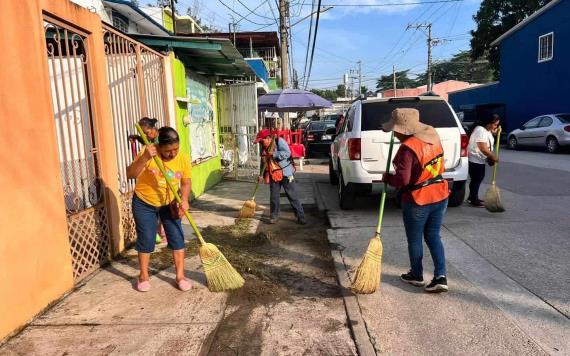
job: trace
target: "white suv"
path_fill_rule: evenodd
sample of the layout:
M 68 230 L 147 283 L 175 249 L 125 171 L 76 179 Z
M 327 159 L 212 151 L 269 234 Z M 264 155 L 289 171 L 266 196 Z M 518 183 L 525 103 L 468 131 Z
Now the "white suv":
M 350 209 L 354 207 L 357 195 L 381 192 L 383 185 L 381 180 L 386 168 L 386 161 L 389 148 L 390 134 L 381 130 L 381 125 L 390 119 L 392 111 L 397 108 L 414 108 L 419 110 L 421 122 L 435 127 L 441 139 L 444 151 L 445 170 L 443 177 L 450 182 L 450 190 L 449 206 L 454 207 L 462 204 L 465 194 L 465 184 L 468 174 L 468 163 L 467 154 L 468 138 L 460 122 L 449 105 L 443 98 L 434 95 L 373 99 L 358 99 L 350 107 L 331 145 L 331 154 L 329 164 L 329 174 L 331 183 L 337 185 L 341 209 Z M 396 139 L 393 156 L 401 144 Z M 393 165 L 390 170 L 393 174 Z

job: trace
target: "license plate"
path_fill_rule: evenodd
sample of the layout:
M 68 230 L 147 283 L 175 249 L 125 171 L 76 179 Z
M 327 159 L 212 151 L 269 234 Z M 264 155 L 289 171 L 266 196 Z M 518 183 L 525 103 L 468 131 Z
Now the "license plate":
M 320 138 L 323 140 L 331 140 L 332 138 L 332 136 L 330 135 L 324 135 Z

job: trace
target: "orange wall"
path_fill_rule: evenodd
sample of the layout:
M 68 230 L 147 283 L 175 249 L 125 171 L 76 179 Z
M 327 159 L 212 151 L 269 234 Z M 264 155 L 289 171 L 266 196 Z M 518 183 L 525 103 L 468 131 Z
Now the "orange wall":
M 51 302 L 73 287 L 72 270 L 65 212 L 57 152 L 55 125 L 51 101 L 42 14 L 43 10 L 70 23 L 77 24 L 92 34 L 88 41 L 91 59 L 90 66 L 93 88 L 93 109 L 100 152 L 102 177 L 107 188 L 106 197 L 110 205 L 111 222 L 114 248 L 119 248 L 118 208 L 113 202 L 114 196 L 118 196 L 116 185 L 117 170 L 115 161 L 108 92 L 106 80 L 100 17 L 66 0 L 2 0 L 0 15 L 0 42 L 8 46 L 0 61 L 0 118 L 3 130 L 0 152 L 1 167 L 0 180 L 0 230 L 0 340 L 25 324 Z

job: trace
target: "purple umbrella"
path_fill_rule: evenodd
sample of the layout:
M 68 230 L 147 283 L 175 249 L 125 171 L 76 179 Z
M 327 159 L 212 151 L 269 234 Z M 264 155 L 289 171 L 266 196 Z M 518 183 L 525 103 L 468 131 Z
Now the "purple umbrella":
M 260 110 L 265 110 L 273 112 L 284 112 L 307 111 L 317 109 L 332 107 L 332 103 L 325 99 L 311 92 L 299 89 L 286 89 L 282 90 L 274 91 L 262 96 L 258 100 L 258 106 Z

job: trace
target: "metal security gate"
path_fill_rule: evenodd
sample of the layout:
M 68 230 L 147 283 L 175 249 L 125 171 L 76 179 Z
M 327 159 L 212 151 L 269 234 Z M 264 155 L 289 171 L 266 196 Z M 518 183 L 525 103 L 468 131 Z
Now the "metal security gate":
M 111 99 L 117 161 L 119 173 L 118 175 L 122 215 L 121 226 L 126 245 L 134 242 L 136 238 L 134 222 L 131 209 L 131 202 L 135 181 L 127 179 L 126 172 L 126 167 L 132 162 L 140 148 L 138 143 L 128 139 L 129 135 L 136 134 L 135 123 L 141 118 L 145 116 L 158 119 L 157 127 L 164 126 L 166 121 L 166 91 L 165 76 L 163 64 L 164 56 L 104 24 L 104 42 L 107 67 L 107 74 Z
M 259 175 L 260 165 L 260 159 L 258 145 L 253 144 L 259 128 L 258 123 L 257 96 L 255 83 L 245 83 L 217 86 L 220 135 L 220 143 L 222 162 L 225 177 L 238 180 L 255 181 Z
M 89 80 L 89 52 L 85 40 L 88 34 L 50 17 L 44 16 L 47 61 L 49 67 L 52 104 L 54 112 L 59 158 L 66 210 L 74 278 L 77 283 L 109 259 L 109 228 L 98 159 L 98 152 L 94 132 L 95 130 L 91 107 L 91 90 Z

